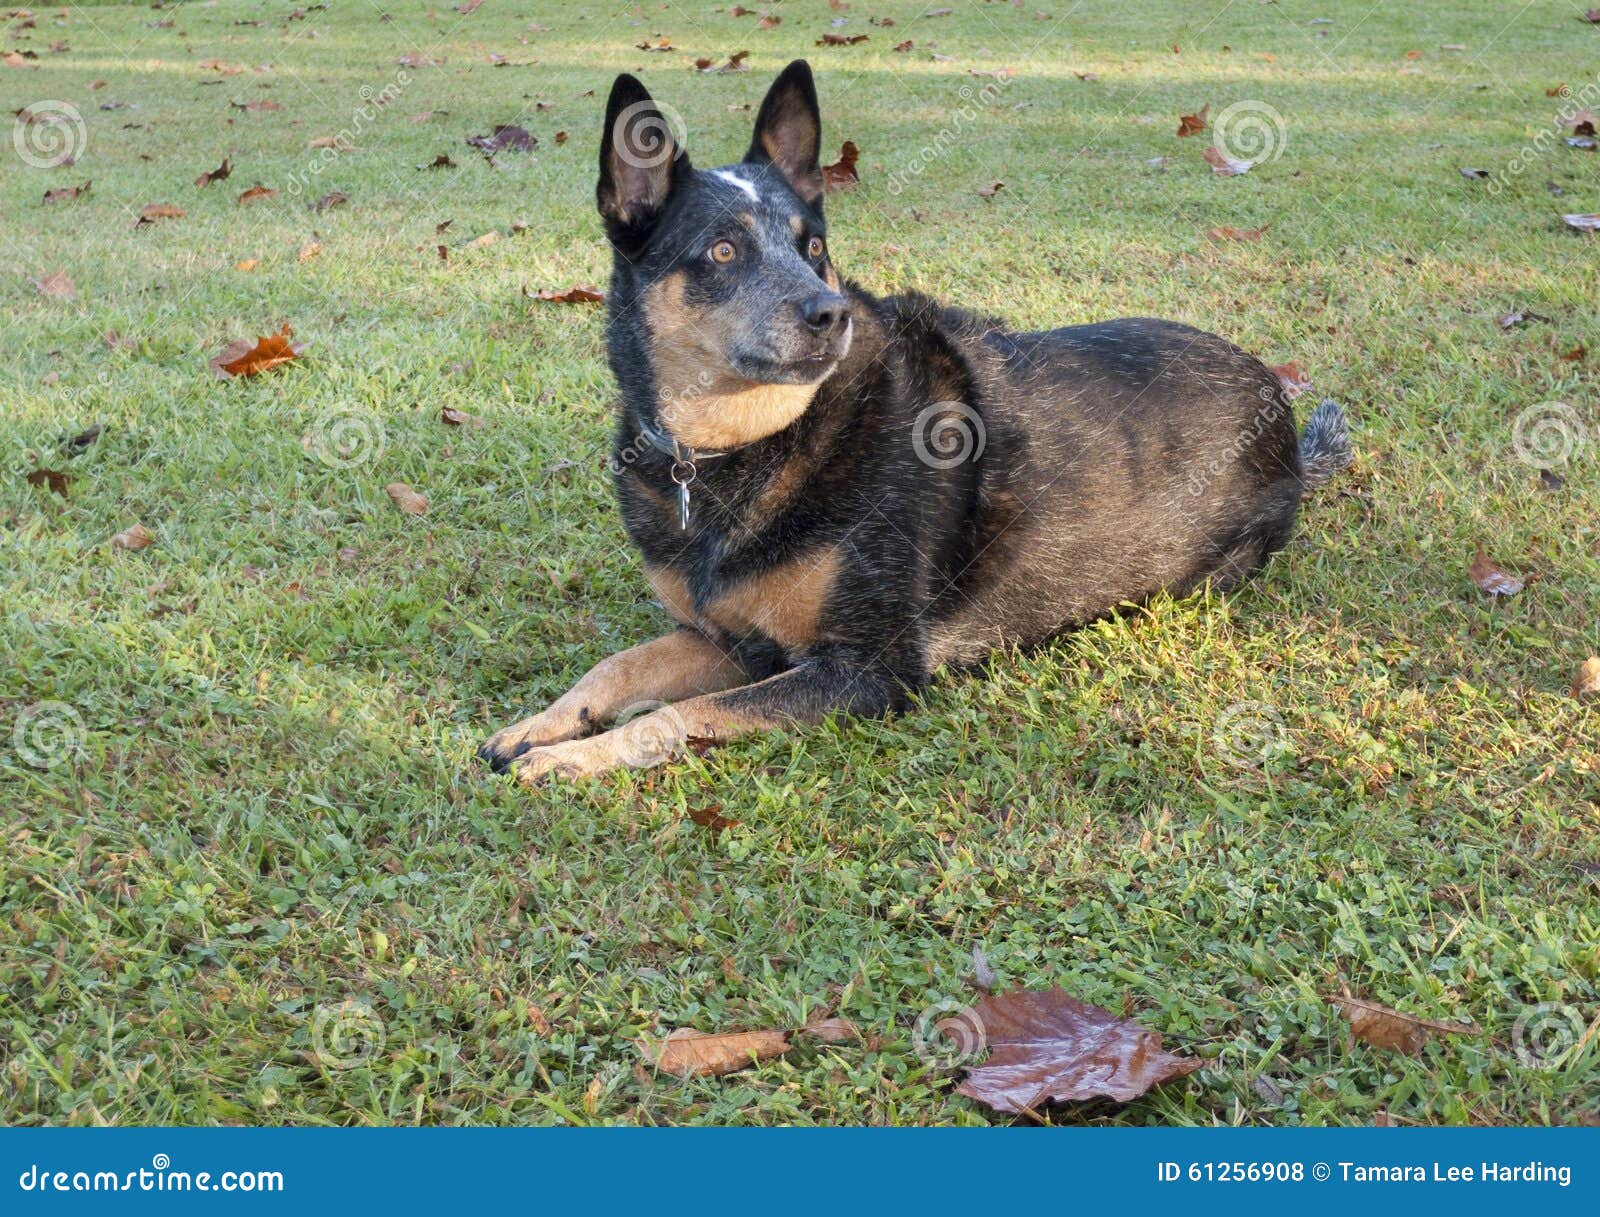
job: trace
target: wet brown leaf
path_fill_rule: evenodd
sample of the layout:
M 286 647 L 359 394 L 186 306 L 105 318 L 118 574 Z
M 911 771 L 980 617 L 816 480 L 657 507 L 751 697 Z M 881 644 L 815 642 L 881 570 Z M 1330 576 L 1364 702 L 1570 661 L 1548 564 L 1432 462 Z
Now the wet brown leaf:
M 857 168 L 859 150 L 853 141 L 847 140 L 842 144 L 839 158 L 834 164 L 822 166 L 822 171 L 825 191 L 838 191 L 851 188 L 860 183 Z
M 236 200 L 239 205 L 243 205 L 276 196 L 279 192 L 275 189 L 267 187 L 259 182 L 257 182 L 241 193 Z
M 286 323 L 277 334 L 260 337 L 253 342 L 248 339 L 235 340 L 210 360 L 208 365 L 219 379 L 241 376 L 253 376 L 296 359 L 301 349 L 291 342 L 293 329 Z
M 195 179 L 195 185 L 202 188 L 214 182 L 225 180 L 231 175 L 232 170 L 229 159 L 225 158 L 217 169 L 203 173 Z
M 1174 1056 L 1163 1049 L 1159 1035 L 1099 1007 L 1077 1000 L 1058 986 L 1045 992 L 1016 991 L 981 998 L 972 1009 L 972 1023 L 979 1023 L 990 1054 L 982 1064 L 971 1068 L 957 1091 L 996 1110 L 1016 1114 L 1038 1109 L 1040 1105 L 1105 1097 L 1127 1103 L 1169 1079 L 1189 1074 L 1201 1066 L 1201 1060 Z
M 681 1027 L 661 1041 L 636 1041 L 647 1060 L 659 1071 L 678 1076 L 699 1076 L 722 1075 L 740 1070 L 760 1061 L 782 1055 L 792 1048 L 786 1031 L 760 1031 L 711 1034 Z
M 136 523 L 114 535 L 110 540 L 111 548 L 131 551 L 145 549 L 154 542 L 154 536 L 140 523 Z
M 61 497 L 67 497 L 70 475 L 62 471 L 46 468 L 39 468 L 29 472 L 26 476 L 27 483 L 35 487 L 47 487 L 49 491 Z
M 1479 1034 L 1479 1029 L 1471 1024 L 1447 1023 L 1415 1017 L 1369 1001 L 1341 996 L 1332 996 L 1326 999 L 1340 1008 L 1350 1023 L 1352 1033 L 1360 1040 L 1372 1047 L 1414 1055 L 1420 1051 L 1434 1034 Z
M 1571 694 L 1575 698 L 1600 696 L 1600 657 L 1592 656 L 1584 661 L 1580 667 L 1572 685 Z
M 1508 597 L 1524 591 L 1525 581 L 1505 572 L 1489 556 L 1480 545 L 1469 568 L 1469 575 L 1478 588 L 1492 597 Z
M 416 515 L 423 515 L 428 512 L 430 504 L 427 496 L 404 482 L 394 482 L 386 485 L 384 489 L 401 513 Z
M 604 293 L 598 288 L 592 285 L 578 285 L 564 291 L 542 290 L 537 293 L 535 298 L 541 302 L 560 304 L 595 304 L 604 302 Z
M 1205 103 L 1197 113 L 1180 115 L 1179 126 L 1176 133 L 1179 138 L 1186 138 L 1208 129 L 1209 103 Z

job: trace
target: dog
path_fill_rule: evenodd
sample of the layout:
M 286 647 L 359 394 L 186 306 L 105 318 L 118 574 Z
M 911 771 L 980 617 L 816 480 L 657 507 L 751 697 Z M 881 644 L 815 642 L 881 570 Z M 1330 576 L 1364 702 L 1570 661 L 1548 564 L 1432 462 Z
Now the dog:
M 679 623 L 675 632 L 605 659 L 546 709 L 491 736 L 479 755 L 526 783 L 653 765 L 701 746 L 836 714 L 881 715 L 900 706 L 940 668 L 974 669 L 1000 648 L 1029 647 L 1159 593 L 1236 586 L 1288 540 L 1302 496 L 1351 460 L 1343 412 L 1324 401 L 1298 438 L 1291 407 L 1273 371 L 1223 338 L 1174 322 L 1137 317 L 1028 333 L 915 294 L 879 298 L 838 274 L 828 249 L 818 99 L 809 65 L 796 60 L 776 78 L 760 107 L 744 161 L 704 171 L 693 167 L 678 134 L 635 76 L 617 77 L 606 108 L 595 199 L 614 253 L 605 334 L 621 401 L 611 466 L 623 521 L 658 600 Z

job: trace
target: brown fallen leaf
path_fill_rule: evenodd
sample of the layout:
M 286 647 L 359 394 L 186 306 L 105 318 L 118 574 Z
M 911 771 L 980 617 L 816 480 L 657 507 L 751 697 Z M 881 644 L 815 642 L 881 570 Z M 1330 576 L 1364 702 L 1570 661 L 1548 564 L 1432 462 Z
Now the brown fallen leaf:
M 245 272 L 253 271 L 259 263 L 259 259 L 255 258 L 250 258 L 241 260 L 235 263 L 234 268 L 236 271 Z
M 307 145 L 312 149 L 321 149 L 341 147 L 341 136 L 321 136 L 312 138 Z
M 155 537 L 140 523 L 136 523 L 114 535 L 110 540 L 111 548 L 131 551 L 140 550 L 147 547 L 153 543 Z
M 1252 166 L 1250 162 L 1236 160 L 1227 156 L 1222 150 L 1214 145 L 1209 145 L 1203 150 L 1202 157 L 1211 167 L 1214 174 L 1225 176 L 1241 175 L 1249 171 Z
M 313 210 L 320 212 L 344 205 L 349 201 L 346 193 L 337 190 L 329 193 L 318 200 L 313 206 Z
M 467 249 L 482 248 L 495 243 L 501 239 L 501 234 L 496 230 L 490 230 L 464 243 L 460 248 Z
M 77 294 L 75 282 L 65 271 L 57 270 L 45 274 L 41 278 L 32 280 L 37 292 L 48 298 L 62 300 L 72 300 Z
M 263 199 L 274 197 L 279 193 L 276 189 L 267 187 L 257 182 L 241 193 L 236 200 L 239 205 L 243 205 Z
M 1209 103 L 1205 103 L 1197 113 L 1192 114 L 1180 115 L 1180 120 L 1176 135 L 1181 138 L 1192 136 L 1208 128 Z
M 764 15 L 758 22 L 757 28 L 761 30 L 770 30 L 776 28 L 781 24 L 782 18 L 775 15 Z
M 1469 568 L 1469 576 L 1479 589 L 1492 597 L 1508 597 L 1524 591 L 1525 581 L 1505 572 L 1489 557 L 1484 549 L 1479 546 Z
M 542 290 L 537 293 L 535 298 L 543 302 L 561 304 L 580 304 L 603 303 L 605 299 L 604 294 L 600 289 L 592 285 L 578 285 L 564 291 Z
M 1581 343 L 1558 356 L 1561 360 L 1571 362 L 1579 362 L 1586 359 L 1588 352 L 1585 344 Z
M 800 1028 L 797 1034 L 811 1037 L 827 1043 L 838 1043 L 859 1042 L 865 1039 L 858 1027 L 849 1020 L 835 1017 L 813 1021 Z
M 1572 697 L 1581 699 L 1585 697 L 1600 696 L 1600 657 L 1592 656 L 1585 660 L 1579 669 L 1571 689 Z
M 783 1055 L 791 1049 L 787 1031 L 761 1031 L 712 1034 L 681 1027 L 660 1041 L 636 1041 L 647 1060 L 659 1071 L 677 1076 L 704 1076 L 721 1075 L 741 1070 L 760 1061 Z
M 913 40 L 908 39 L 903 41 L 891 48 L 892 52 L 899 53 L 908 53 L 914 49 L 914 44 Z
M 162 203 L 154 203 L 143 206 L 140 212 L 140 222 L 151 223 L 160 219 L 171 219 L 182 218 L 186 217 L 186 212 L 174 205 Z
M 853 141 L 847 140 L 842 143 L 839 159 L 834 164 L 822 166 L 822 172 L 825 191 L 837 191 L 847 189 L 859 184 L 859 175 L 856 167 L 859 157 L 859 150 Z
M 61 497 L 67 497 L 70 475 L 62 471 L 46 468 L 39 468 L 31 471 L 26 475 L 26 482 L 35 487 L 48 487 L 49 491 Z
M 92 181 L 85 181 L 81 186 L 61 187 L 49 190 L 43 196 L 43 203 L 48 204 L 71 201 L 88 194 L 91 189 Z
M 979 1026 L 990 1053 L 982 1064 L 971 1067 L 957 1091 L 998 1111 L 1020 1115 L 1046 1104 L 1108 1097 L 1121 1102 L 1131 1101 L 1164 1081 L 1191 1073 L 1203 1064 L 1199 1059 L 1177 1057 L 1165 1051 L 1159 1035 L 1099 1007 L 1077 1000 L 1058 986 L 1042 992 L 1020 990 L 982 997 L 972 1008 L 971 1021 Z
M 636 45 L 636 49 L 647 52 L 660 53 L 672 52 L 673 48 L 669 37 L 663 36 L 653 43 L 648 40 Z
M 525 129 L 519 126 L 510 124 L 497 124 L 490 135 L 470 137 L 465 141 L 468 145 L 490 154 L 505 152 L 528 152 L 537 147 L 538 140 Z
M 1372 1047 L 1414 1055 L 1421 1051 L 1433 1034 L 1479 1034 L 1479 1029 L 1472 1024 L 1448 1023 L 1415 1017 L 1373 1002 L 1340 996 L 1331 996 L 1326 999 L 1332 1004 L 1339 1007 L 1350 1023 L 1352 1032 L 1358 1039 Z
M 404 482 L 394 482 L 385 486 L 385 491 L 400 511 L 404 514 L 423 515 L 427 513 L 430 505 L 427 497 Z
M 270 99 L 262 99 L 246 103 L 230 102 L 232 108 L 253 112 L 274 112 L 283 110 L 282 104 Z
M 868 40 L 869 36 L 865 34 L 851 35 L 846 35 L 834 33 L 825 33 L 816 41 L 815 46 L 847 46 L 854 45 Z
M 470 429 L 482 429 L 486 424 L 482 419 L 465 411 L 449 406 L 442 406 L 440 412 L 440 420 L 443 424 L 451 426 L 464 426 Z
M 1216 242 L 1232 241 L 1257 242 L 1272 225 L 1268 224 L 1252 229 L 1243 229 L 1231 226 L 1218 226 L 1207 231 L 1206 236 L 1209 240 Z
M 688 813 L 691 822 L 700 827 L 705 828 L 715 835 L 731 827 L 739 825 L 740 821 L 721 815 L 720 806 L 715 805 L 705 808 L 691 808 Z
M 1296 362 L 1291 361 L 1282 365 L 1269 365 L 1269 370 L 1274 373 L 1283 389 L 1285 396 L 1291 400 L 1302 393 L 1311 389 L 1313 385 L 1308 376 Z
M 564 144 L 569 139 L 568 132 L 559 129 L 554 136 L 554 143 L 559 146 Z
M 195 185 L 202 188 L 214 182 L 225 180 L 231 175 L 232 170 L 229 159 L 225 158 L 217 169 L 200 174 L 195 180 Z
M 69 456 L 75 456 L 94 444 L 103 433 L 104 429 L 103 425 L 97 423 L 78 433 L 68 438 L 64 444 Z
M 1593 231 L 1600 230 L 1600 213 L 1576 213 L 1572 214 L 1563 214 L 1562 219 L 1568 226 L 1581 231 Z
M 252 376 L 297 359 L 301 348 L 292 344 L 293 329 L 286 323 L 277 334 L 259 337 L 254 343 L 248 339 L 235 340 L 209 361 L 208 365 L 220 380 L 238 376 Z
M 320 255 L 323 251 L 323 244 L 318 240 L 312 240 L 303 245 L 298 252 L 296 261 L 304 263 Z
M 418 169 L 426 169 L 453 168 L 457 167 L 456 163 L 451 159 L 447 153 L 441 153 L 431 162 L 417 166 Z
M 1003 189 L 1005 184 L 1001 181 L 995 181 L 991 185 L 977 189 L 978 196 L 984 198 L 993 198 Z

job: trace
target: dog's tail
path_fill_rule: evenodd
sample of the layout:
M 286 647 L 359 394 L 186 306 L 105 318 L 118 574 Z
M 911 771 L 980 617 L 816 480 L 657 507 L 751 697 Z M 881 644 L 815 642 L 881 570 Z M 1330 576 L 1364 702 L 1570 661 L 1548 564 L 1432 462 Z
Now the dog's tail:
M 1343 409 L 1333 400 L 1325 399 L 1314 409 L 1303 430 L 1299 447 L 1304 493 L 1309 493 L 1329 481 L 1339 472 L 1351 464 L 1353 456 L 1347 420 Z

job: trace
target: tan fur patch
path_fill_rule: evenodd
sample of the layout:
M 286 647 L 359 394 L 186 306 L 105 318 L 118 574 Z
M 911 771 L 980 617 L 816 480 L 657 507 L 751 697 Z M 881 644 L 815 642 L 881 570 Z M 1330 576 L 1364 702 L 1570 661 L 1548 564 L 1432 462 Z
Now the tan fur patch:
M 839 277 L 831 264 L 824 267 L 824 278 L 829 287 L 836 292 L 840 290 L 840 281 Z
M 659 419 L 673 437 L 687 445 L 709 449 L 739 447 L 785 429 L 808 408 L 817 391 L 817 384 L 760 384 L 740 379 L 727 370 L 720 337 L 709 318 L 690 306 L 684 296 L 685 275 L 680 270 L 647 290 L 644 314 L 651 341 L 651 361 L 657 383 Z
M 686 581 L 672 569 L 665 567 L 652 567 L 646 566 L 646 577 L 657 597 L 675 619 L 686 625 L 696 625 L 696 617 L 692 595 Z
M 706 608 L 708 620 L 731 635 L 744 636 L 758 630 L 792 652 L 802 651 L 816 640 L 821 612 L 838 576 L 841 560 L 838 548 L 834 547 L 811 553 L 781 567 L 733 585 Z

